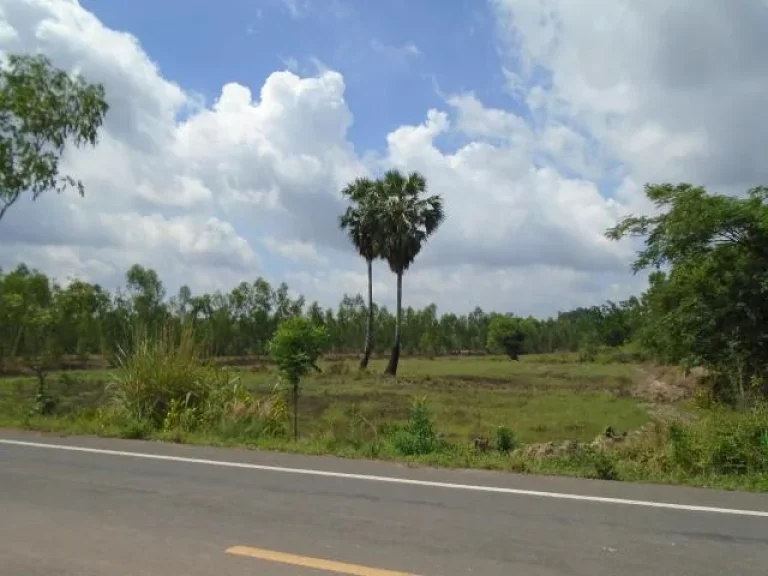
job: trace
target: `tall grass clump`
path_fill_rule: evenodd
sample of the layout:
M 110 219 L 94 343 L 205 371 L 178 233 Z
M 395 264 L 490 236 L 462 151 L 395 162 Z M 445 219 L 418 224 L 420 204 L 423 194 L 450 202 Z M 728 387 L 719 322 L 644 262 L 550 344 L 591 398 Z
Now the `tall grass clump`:
M 119 348 L 117 352 L 117 369 L 107 388 L 108 396 L 115 407 L 137 421 L 148 422 L 155 428 L 169 425 L 168 420 L 180 422 L 185 429 L 193 427 L 192 419 L 196 422 L 213 416 L 212 411 L 223 412 L 226 408 L 225 403 L 236 401 L 236 396 L 248 393 L 240 389 L 227 373 L 207 364 L 202 345 L 196 342 L 194 332 L 191 326 L 186 325 L 177 330 L 165 325 L 155 335 L 140 329 L 132 340 L 131 348 Z

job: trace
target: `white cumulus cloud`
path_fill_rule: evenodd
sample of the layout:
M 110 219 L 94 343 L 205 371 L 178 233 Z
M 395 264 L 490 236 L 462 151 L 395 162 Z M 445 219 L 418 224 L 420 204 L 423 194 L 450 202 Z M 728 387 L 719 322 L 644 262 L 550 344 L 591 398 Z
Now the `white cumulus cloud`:
M 424 122 L 402 126 L 382 135 L 379 151 L 356 150 L 348 135 L 353 122 L 364 123 L 346 103 L 344 76 L 325 67 L 310 75 L 276 70 L 255 87 L 233 77 L 210 102 L 166 78 L 136 37 L 109 28 L 73 0 L 0 0 L 0 49 L 5 52 L 41 51 L 62 67 L 105 84 L 111 107 L 97 148 L 68 152 L 63 168 L 84 180 L 87 196 L 50 194 L 17 204 L 0 224 L 0 266 L 5 268 L 23 260 L 62 279 L 76 275 L 114 287 L 132 262 L 154 267 L 171 289 L 187 283 L 195 290 L 225 289 L 260 275 L 333 306 L 343 294 L 365 291 L 365 268 L 338 227 L 341 186 L 360 174 L 375 175 L 390 167 L 424 172 L 431 190 L 444 196 L 448 219 L 409 272 L 405 285 L 406 304 L 421 305 L 435 301 L 442 310 L 467 311 L 474 307 L 540 314 L 626 296 L 641 289 L 644 280 L 627 273 L 633 246 L 608 242 L 603 232 L 624 214 L 645 210 L 641 184 L 660 179 L 689 180 L 735 190 L 768 180 L 761 144 L 768 125 L 762 110 L 768 87 L 768 62 L 760 56 L 767 9 L 762 0 L 723 4 L 714 0 L 647 1 L 613 0 L 491 0 L 506 57 L 502 71 L 519 106 L 515 112 L 485 105 L 474 91 L 447 95 L 442 106 L 424 112 Z M 394 281 L 384 264 L 376 263 L 375 297 L 392 306 Z M 444 136 L 454 137 L 459 146 L 449 150 L 440 145 Z M 291 2 L 297 11 L 307 3 Z

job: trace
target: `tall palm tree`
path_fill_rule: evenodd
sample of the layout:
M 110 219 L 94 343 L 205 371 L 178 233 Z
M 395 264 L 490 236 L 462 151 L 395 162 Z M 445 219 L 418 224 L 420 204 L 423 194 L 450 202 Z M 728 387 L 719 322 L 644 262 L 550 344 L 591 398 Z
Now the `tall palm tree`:
M 406 176 L 396 170 L 389 170 L 377 184 L 380 212 L 379 230 L 381 241 L 379 248 L 380 256 L 387 260 L 391 271 L 397 275 L 397 302 L 395 340 L 385 374 L 396 375 L 399 361 L 401 341 L 402 292 L 402 277 L 414 260 L 428 239 L 438 228 L 445 218 L 442 198 L 438 195 L 427 196 L 427 186 L 425 178 L 417 172 L 413 172 Z
M 373 327 L 374 321 L 372 275 L 372 261 L 379 256 L 377 237 L 378 239 L 380 209 L 378 205 L 377 187 L 375 182 L 366 178 L 359 178 L 342 189 L 342 195 L 349 199 L 350 203 L 345 212 L 340 217 L 339 223 L 341 228 L 346 231 L 352 243 L 360 255 L 366 260 L 368 277 L 368 302 L 365 347 L 360 363 L 360 368 L 365 370 L 369 361 L 373 346 Z

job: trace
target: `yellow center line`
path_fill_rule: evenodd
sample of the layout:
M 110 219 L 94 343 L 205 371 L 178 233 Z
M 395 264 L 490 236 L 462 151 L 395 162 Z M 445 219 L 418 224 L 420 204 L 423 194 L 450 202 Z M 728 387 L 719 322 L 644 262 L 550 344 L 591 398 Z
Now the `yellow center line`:
M 386 570 L 316 558 L 244 546 L 235 546 L 226 550 L 227 554 L 249 557 L 257 559 L 304 567 L 355 576 L 417 576 L 409 573 Z

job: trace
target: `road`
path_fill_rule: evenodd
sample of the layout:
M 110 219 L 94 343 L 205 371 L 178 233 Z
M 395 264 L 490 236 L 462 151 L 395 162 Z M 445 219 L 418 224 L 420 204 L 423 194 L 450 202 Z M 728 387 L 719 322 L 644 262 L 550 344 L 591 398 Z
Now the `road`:
M 70 438 L 0 430 L 0 573 L 5 576 L 254 575 L 278 576 L 349 574 L 364 576 L 446 575 L 519 576 L 764 575 L 768 564 L 768 497 L 763 495 L 481 472 L 417 469 L 391 464 L 283 454 L 92 438 Z

